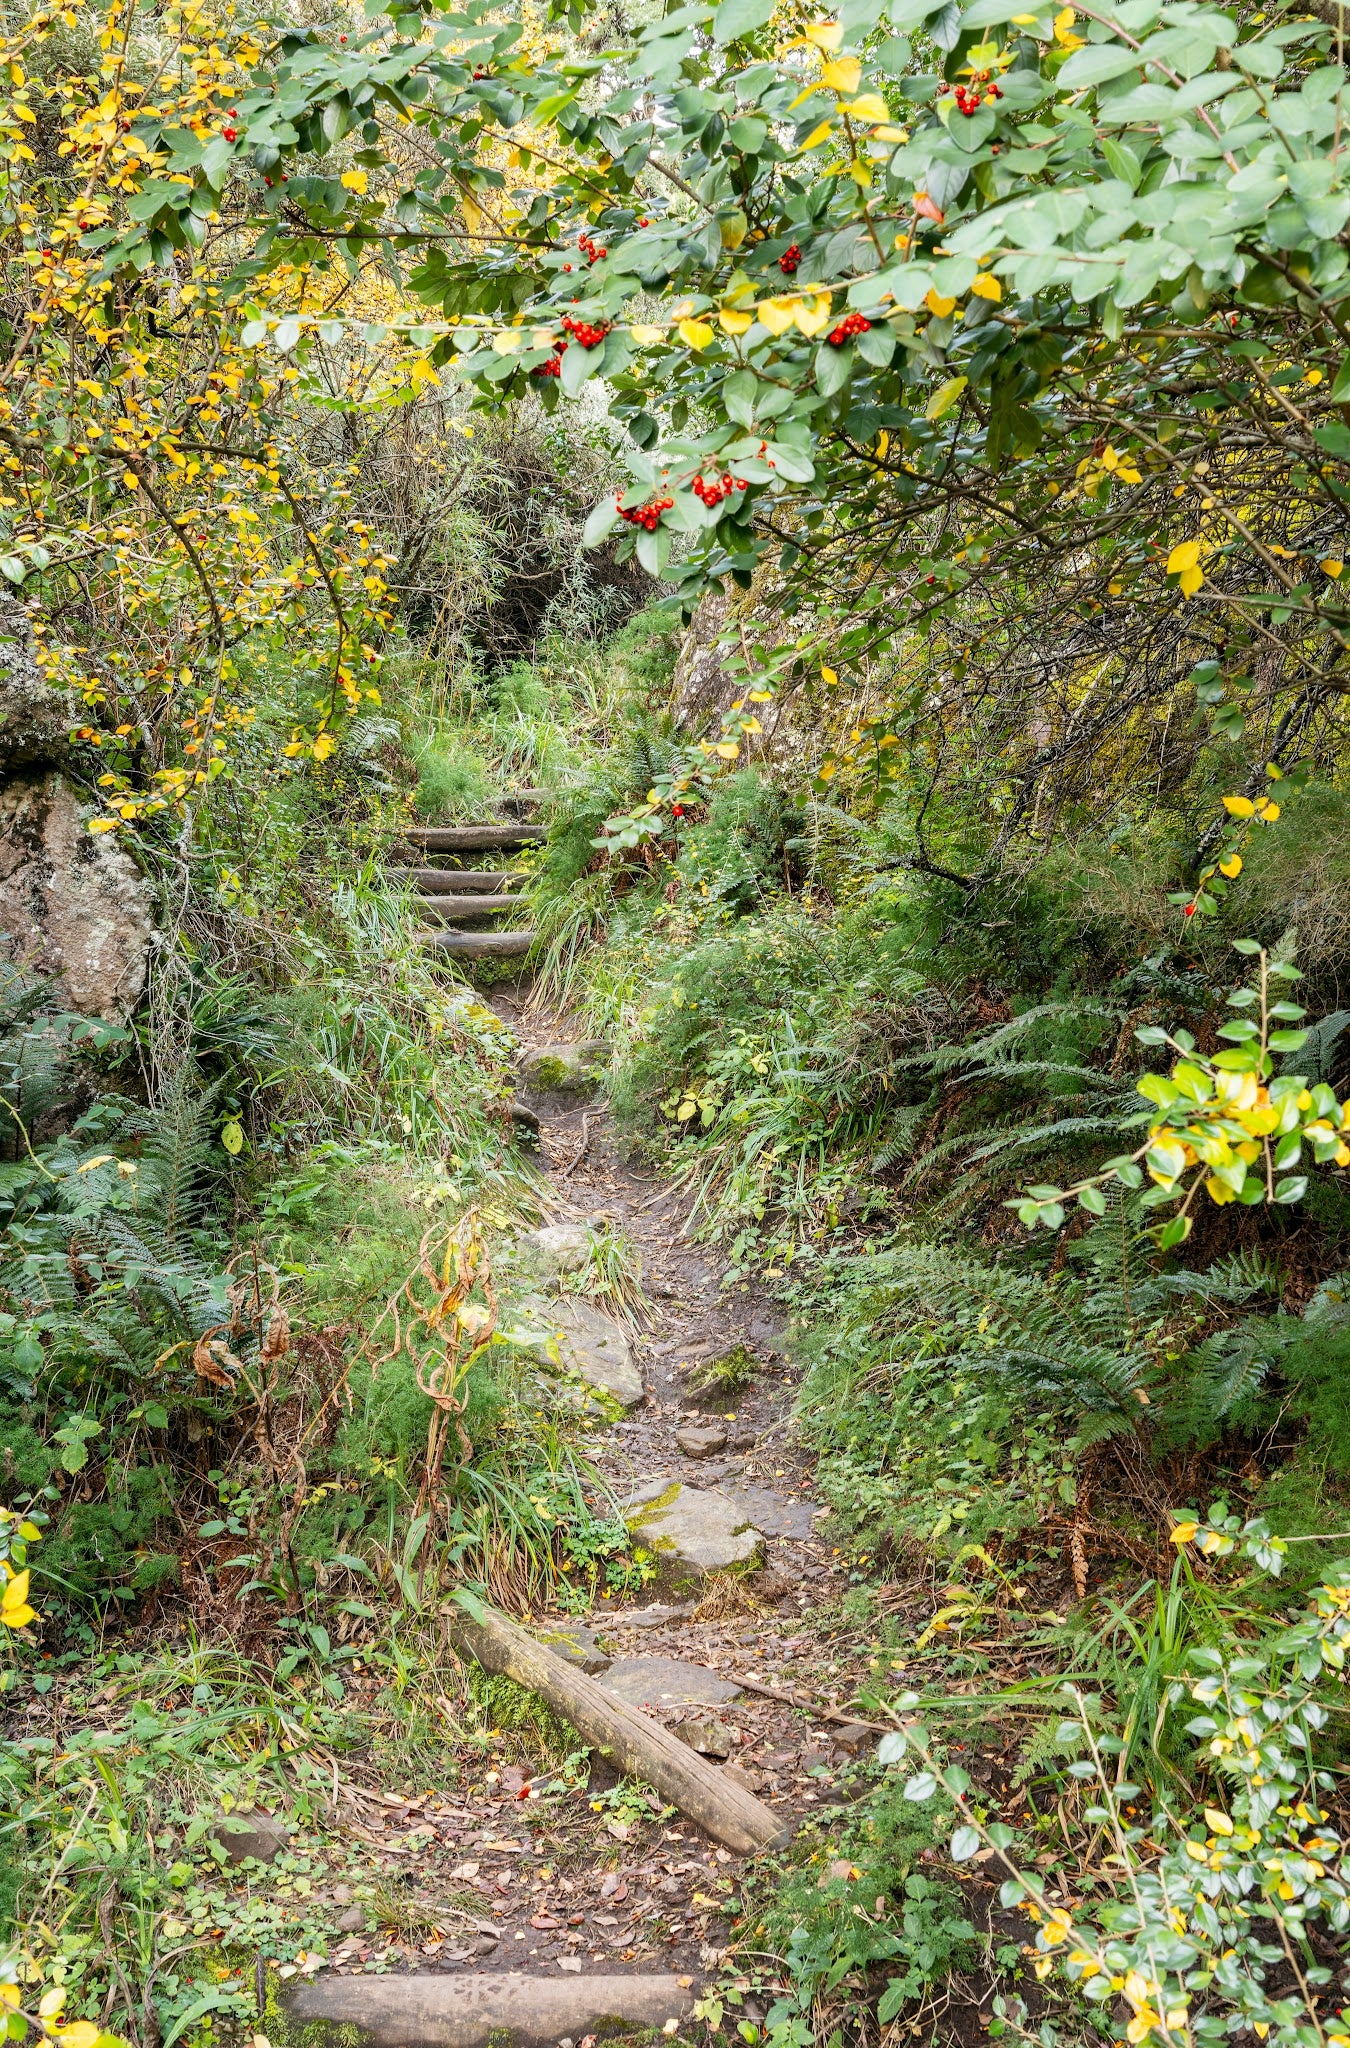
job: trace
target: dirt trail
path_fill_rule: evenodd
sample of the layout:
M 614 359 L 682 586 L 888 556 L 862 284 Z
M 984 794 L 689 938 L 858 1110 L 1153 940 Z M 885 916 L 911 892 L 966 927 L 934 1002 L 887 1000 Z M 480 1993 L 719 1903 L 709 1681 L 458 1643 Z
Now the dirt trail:
M 589 1616 L 533 1615 L 533 1624 L 583 1621 L 616 1672 L 632 1659 L 678 1659 L 678 1666 L 626 1695 L 672 1727 L 688 1722 L 696 1744 L 797 1826 L 843 1794 L 875 1737 L 850 1722 L 846 1704 L 866 1669 L 866 1648 L 839 1615 L 846 1578 L 821 1535 L 810 1464 L 794 1444 L 791 1422 L 795 1388 L 782 1311 L 745 1282 L 721 1292 L 717 1260 L 685 1235 L 688 1202 L 620 1154 L 603 1103 L 521 1093 L 540 1121 L 540 1162 L 552 1182 L 549 1222 L 599 1217 L 625 1232 L 641 1253 L 652 1327 L 633 1334 L 649 1398 L 595 1441 L 595 1457 L 617 1501 L 676 1482 L 729 1495 L 765 1537 L 764 1566 L 746 1579 L 716 1577 L 697 1601 L 599 1599 Z M 364 1833 L 401 1895 L 402 1935 L 356 1933 L 331 1954 L 324 1980 L 392 1969 L 461 1974 L 479 1984 L 500 1973 L 575 1982 L 659 1972 L 692 1995 L 715 1974 L 724 1948 L 745 1936 L 742 1863 L 649 1795 L 646 1805 L 600 1761 L 585 1792 L 550 1799 L 544 1778 L 533 1781 L 528 1747 L 508 1729 L 489 1751 L 465 1749 L 453 1793 L 408 1794 Z M 566 1020 L 529 1006 L 528 984 L 498 984 L 488 1000 L 526 1046 L 576 1039 Z M 682 1382 L 681 1365 L 723 1356 L 740 1344 L 755 1357 L 754 1379 L 741 1393 L 697 1402 Z M 726 1427 L 725 1450 L 693 1461 L 675 1440 L 687 1424 Z M 696 1704 L 677 1697 L 690 1677 L 713 1696 Z

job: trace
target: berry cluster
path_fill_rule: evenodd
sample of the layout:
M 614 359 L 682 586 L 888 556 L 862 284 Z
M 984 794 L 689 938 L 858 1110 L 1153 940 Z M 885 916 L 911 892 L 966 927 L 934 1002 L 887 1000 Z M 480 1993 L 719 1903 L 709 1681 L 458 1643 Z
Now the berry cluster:
M 641 506 L 633 508 L 623 508 L 621 501 L 622 493 L 617 493 L 615 502 L 621 519 L 628 523 L 641 526 L 649 533 L 655 530 L 663 511 L 673 506 L 674 500 L 669 496 L 653 499 Z
M 794 242 L 789 247 L 778 259 L 780 271 L 786 276 L 794 276 L 801 262 L 802 253 L 799 245 Z
M 472 73 L 472 80 L 476 82 L 481 80 L 489 76 L 489 71 L 486 65 L 480 64 L 475 67 Z
M 573 337 L 583 349 L 590 350 L 600 345 L 605 339 L 610 330 L 610 322 L 588 322 L 576 319 L 569 315 L 563 317 L 561 324 L 564 330 Z
M 1000 85 L 989 82 L 989 73 L 978 73 L 971 87 L 957 86 L 955 96 L 958 111 L 967 116 L 974 115 L 984 103 L 992 104 L 1003 97 Z
M 237 139 L 238 129 L 233 125 L 237 120 L 237 110 L 232 108 L 228 115 L 228 125 L 223 126 L 222 133 L 223 137 L 227 142 L 232 143 Z
M 854 336 L 870 329 L 872 323 L 864 314 L 855 311 L 850 313 L 828 333 L 827 339 L 830 344 L 836 347 L 842 346 Z
M 745 491 L 748 487 L 745 481 L 735 479 L 728 473 L 719 478 L 699 475 L 694 477 L 691 487 L 695 495 L 709 508 L 716 506 L 735 491 Z
M 532 376 L 548 378 L 560 376 L 560 357 L 566 351 L 569 345 L 564 339 L 555 339 L 552 345 L 553 355 L 530 372 Z
M 587 258 L 589 265 L 607 257 L 607 249 L 599 246 L 588 234 L 582 232 L 579 237 L 578 248 Z

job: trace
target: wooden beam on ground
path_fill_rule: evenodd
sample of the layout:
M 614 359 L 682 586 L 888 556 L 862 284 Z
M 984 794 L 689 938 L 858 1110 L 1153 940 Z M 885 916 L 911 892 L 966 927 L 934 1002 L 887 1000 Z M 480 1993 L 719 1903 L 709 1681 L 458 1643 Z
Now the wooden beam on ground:
M 558 2041 L 636 2032 L 660 2035 L 690 2015 L 696 1994 L 687 1977 L 682 1982 L 673 1975 L 610 1974 L 534 1977 L 513 1974 L 444 1972 L 373 1978 L 324 1976 L 282 1991 L 282 2009 L 306 2040 L 349 2042 L 353 2027 L 371 2048 L 484 2048 L 487 2043 L 507 2041 L 519 2048 L 552 2048 Z
M 523 885 L 527 877 L 503 871 L 468 869 L 450 869 L 419 867 L 393 870 L 396 881 L 407 880 L 423 894 L 492 893 L 506 893 L 515 885 Z
M 586 1743 L 647 1784 L 717 1840 L 737 1853 L 750 1854 L 785 1844 L 793 1830 L 781 1816 L 654 1720 L 633 1708 L 474 1596 L 462 1592 L 448 1612 L 453 1639 L 490 1672 L 503 1674 L 537 1694 L 570 1723 Z
M 424 944 L 454 956 L 497 958 L 513 958 L 525 955 L 533 944 L 536 936 L 535 931 L 479 932 L 445 929 L 421 931 L 418 935 Z
M 542 842 L 547 835 L 544 827 L 524 823 L 504 825 L 477 824 L 454 827 L 405 827 L 401 837 L 409 844 L 430 851 L 447 853 L 513 849 Z
M 430 923 L 448 923 L 462 919 L 500 915 L 520 908 L 520 897 L 514 894 L 469 893 L 460 895 L 423 895 L 421 909 Z

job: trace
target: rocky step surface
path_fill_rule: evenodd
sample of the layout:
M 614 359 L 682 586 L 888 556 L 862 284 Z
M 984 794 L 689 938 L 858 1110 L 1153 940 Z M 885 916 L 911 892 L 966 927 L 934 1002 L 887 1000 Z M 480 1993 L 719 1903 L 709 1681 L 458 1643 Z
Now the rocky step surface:
M 504 808 L 516 814 L 516 823 L 485 822 L 462 826 L 409 826 L 394 857 L 404 856 L 421 900 L 425 926 L 418 935 L 424 945 L 454 957 L 510 959 L 525 956 L 534 942 L 534 931 L 498 932 L 467 931 L 463 927 L 519 910 L 522 896 L 510 884 L 523 879 L 498 870 L 436 867 L 415 864 L 418 855 L 464 856 L 479 852 L 510 852 L 543 841 L 546 828 L 526 821 L 523 815 L 539 801 L 543 792 L 519 789 L 504 800 Z

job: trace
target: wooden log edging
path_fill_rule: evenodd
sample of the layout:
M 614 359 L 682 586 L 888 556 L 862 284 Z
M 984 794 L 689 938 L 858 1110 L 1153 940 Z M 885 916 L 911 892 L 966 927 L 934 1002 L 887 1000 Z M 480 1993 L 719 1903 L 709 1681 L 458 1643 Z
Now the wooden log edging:
M 542 842 L 548 836 L 544 827 L 522 823 L 508 825 L 472 825 L 456 827 L 404 827 L 401 836 L 403 841 L 412 846 L 445 853 L 485 850 L 509 850 Z
M 567 1720 L 587 1744 L 651 1785 L 654 1790 L 726 1847 L 742 1855 L 784 1846 L 794 1830 L 782 1817 L 656 1721 L 634 1709 L 470 1593 L 461 1590 L 447 1612 L 453 1640 L 469 1652 L 484 1669 L 507 1676 L 537 1694 Z
M 687 1978 L 682 1983 L 672 1975 L 605 1975 L 549 1978 L 510 1974 L 415 1974 L 374 1979 L 326 1976 L 282 1992 L 282 2009 L 295 2029 L 349 2043 L 351 2027 L 373 2048 L 480 2048 L 506 2037 L 519 2048 L 552 2048 L 560 2039 L 666 2029 L 691 2013 L 695 1996 Z
M 534 943 L 536 935 L 533 930 L 500 932 L 471 932 L 448 928 L 422 930 L 418 935 L 422 942 L 441 951 L 458 956 L 500 958 L 521 957 L 528 953 Z

